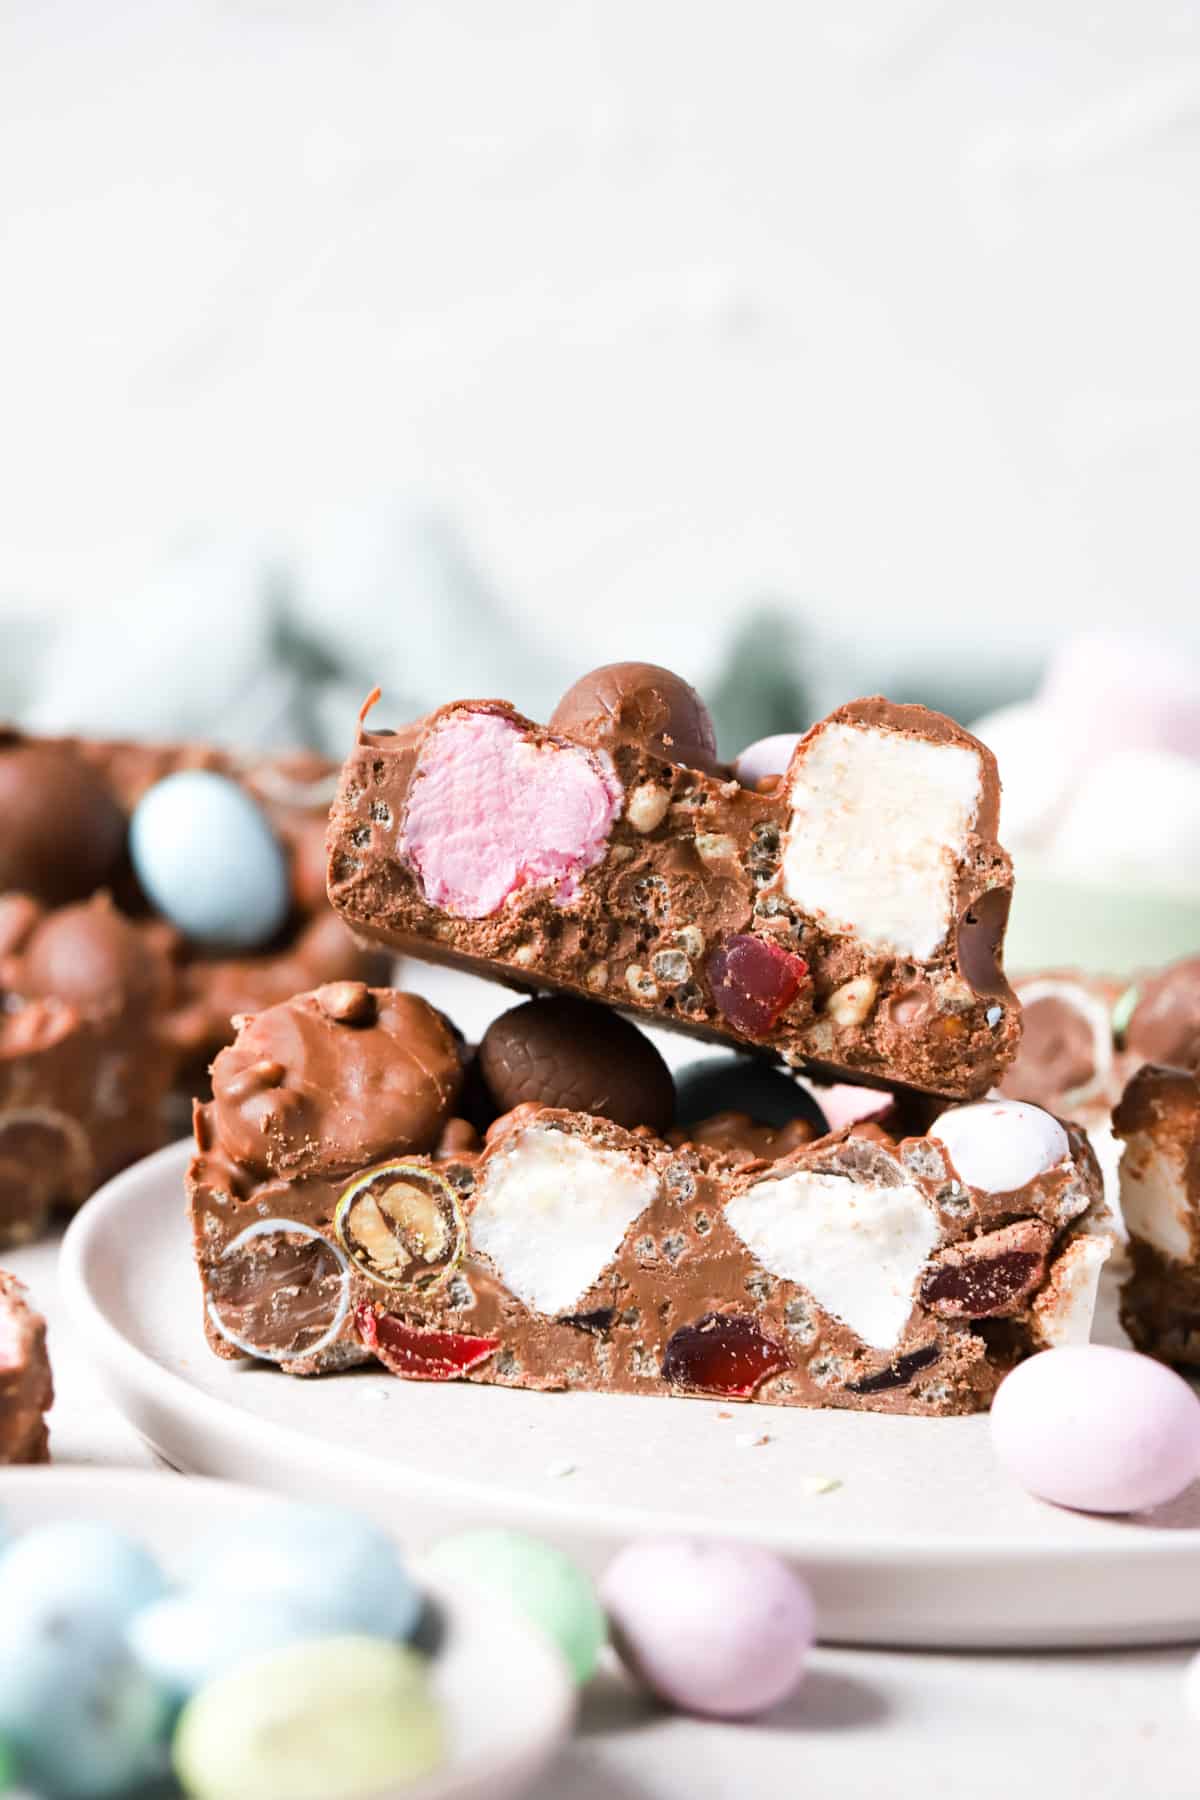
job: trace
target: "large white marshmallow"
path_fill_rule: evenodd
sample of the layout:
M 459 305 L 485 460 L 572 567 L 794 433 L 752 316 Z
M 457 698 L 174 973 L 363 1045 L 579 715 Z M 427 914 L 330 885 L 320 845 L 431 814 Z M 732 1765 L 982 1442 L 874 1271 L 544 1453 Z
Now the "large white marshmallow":
M 815 1171 L 800 1171 L 785 1177 L 758 1181 L 727 1205 L 725 1218 L 766 1270 L 806 1288 L 823 1309 L 845 1323 L 867 1344 L 889 1350 L 899 1341 L 911 1312 L 915 1285 L 939 1238 L 938 1222 L 919 1189 L 911 1185 L 881 1186 Z
M 982 784 L 981 755 L 964 745 L 932 742 L 884 728 L 839 722 L 816 730 L 796 764 L 790 787 L 791 812 L 782 859 L 784 893 L 804 911 L 840 931 L 851 930 L 868 943 L 920 961 L 932 957 L 949 933 L 955 877 L 977 814 Z
M 1192 1246 L 1188 1222 L 1190 1214 L 1184 1159 L 1167 1156 L 1158 1146 L 1138 1136 L 1129 1141 L 1120 1165 L 1120 1204 L 1126 1230 L 1170 1259 L 1191 1260 Z
M 951 1109 L 939 1115 L 928 1135 L 946 1147 L 959 1178 L 968 1186 L 987 1193 L 1006 1193 L 1018 1190 L 1070 1157 L 1070 1145 L 1064 1128 L 1053 1116 L 1031 1103 L 1009 1100 L 989 1100 Z
M 485 1166 L 468 1224 L 471 1249 L 486 1254 L 511 1292 L 531 1308 L 547 1314 L 561 1313 L 577 1302 L 615 1256 L 630 1225 L 656 1197 L 658 1178 L 618 1153 L 556 1130 L 536 1126 L 512 1132 Z
M 1039 1340 L 1045 1348 L 1087 1344 L 1090 1339 L 1101 1274 L 1112 1248 L 1112 1239 L 1105 1235 L 1080 1235 L 1069 1243 L 1056 1260 L 1051 1281 L 1034 1299 L 1032 1308 Z

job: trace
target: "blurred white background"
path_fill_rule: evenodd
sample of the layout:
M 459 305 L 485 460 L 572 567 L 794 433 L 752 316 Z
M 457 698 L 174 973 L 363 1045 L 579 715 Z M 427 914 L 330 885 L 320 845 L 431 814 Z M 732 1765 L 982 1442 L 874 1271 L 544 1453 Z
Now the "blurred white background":
M 1197 645 L 1195 493 L 1200 466 L 1200 11 L 1175 0 L 956 0 L 573 3 L 562 0 L 5 0 L 0 10 L 0 175 L 5 242 L 0 290 L 0 708 L 46 723 L 212 730 L 246 716 L 228 704 L 253 667 L 255 704 L 288 730 L 336 739 L 375 673 L 407 702 L 486 688 L 540 711 L 580 667 L 632 652 L 713 683 L 753 606 L 771 602 L 798 623 L 792 654 L 817 709 L 870 685 L 951 704 L 965 718 L 1029 689 L 1045 649 L 1075 626 L 1109 622 Z M 310 717 L 277 675 L 281 634 L 323 693 Z

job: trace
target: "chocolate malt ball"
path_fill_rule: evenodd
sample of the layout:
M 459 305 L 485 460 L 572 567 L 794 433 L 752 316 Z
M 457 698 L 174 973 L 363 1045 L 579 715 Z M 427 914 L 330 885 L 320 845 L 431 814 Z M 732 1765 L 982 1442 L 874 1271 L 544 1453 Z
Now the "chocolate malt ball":
M 609 750 L 628 744 L 642 746 L 663 759 L 712 773 L 718 769 L 716 734 L 711 715 L 695 689 L 673 672 L 653 664 L 629 662 L 605 665 L 581 677 L 561 699 L 549 722 L 550 729 Z
M 0 752 L 0 891 L 20 890 L 49 905 L 61 905 L 87 896 L 111 877 L 122 852 L 126 828 L 125 816 L 103 778 L 76 752 L 60 745 L 19 743 Z
M 674 1086 L 669 1069 L 653 1045 L 629 1020 L 591 1003 L 562 996 L 529 1000 L 500 1016 L 488 1029 L 478 1049 L 478 1068 L 498 1112 L 505 1113 L 523 1103 L 595 1114 L 630 1129 L 643 1124 L 660 1134 L 670 1126 L 674 1115 Z
M 58 909 L 47 915 L 31 933 L 23 953 L 20 983 L 25 996 L 58 999 L 93 1017 L 124 1012 L 148 1015 L 166 1002 L 172 977 L 169 956 L 160 934 L 150 926 L 136 924 L 123 915 L 105 892 L 83 903 Z
M 1190 1068 L 1200 1067 L 1200 958 L 1190 958 L 1171 965 L 1145 981 L 1125 1033 L 1125 1048 L 1135 1056 L 1147 1062 Z

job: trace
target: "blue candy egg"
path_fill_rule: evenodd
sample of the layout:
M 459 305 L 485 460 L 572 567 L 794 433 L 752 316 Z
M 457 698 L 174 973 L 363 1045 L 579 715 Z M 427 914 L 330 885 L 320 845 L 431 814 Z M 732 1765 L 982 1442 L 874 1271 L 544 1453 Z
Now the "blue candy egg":
M 744 1112 L 758 1124 L 778 1129 L 798 1118 L 808 1120 L 821 1136 L 830 1129 L 822 1111 L 813 1096 L 779 1068 L 763 1059 L 735 1053 L 720 1053 L 691 1062 L 675 1074 L 678 1122 L 683 1125 L 693 1124 L 722 1111 Z
M 298 1596 L 260 1592 L 247 1597 L 245 1605 L 232 1603 L 230 1594 L 221 1591 L 191 1590 L 170 1596 L 137 1614 L 128 1629 L 127 1642 L 138 1664 L 178 1702 L 182 1702 L 215 1677 L 223 1675 L 237 1663 L 325 1634 L 325 1624 L 317 1622 Z
M 139 883 L 155 907 L 192 940 L 203 945 L 250 949 L 268 942 L 284 923 L 290 904 L 288 865 L 282 848 L 261 809 L 233 780 L 214 772 L 197 770 L 174 773 L 147 791 L 132 814 L 129 838 L 130 854 Z
M 423 1597 L 405 1570 L 395 1544 L 385 1532 L 354 1513 L 314 1506 L 286 1506 L 217 1539 L 199 1553 L 190 1572 L 192 1586 L 207 1595 L 237 1596 L 238 1604 L 249 1611 L 265 1598 L 280 1598 L 303 1611 L 319 1635 L 344 1634 L 406 1638 L 414 1631 L 422 1611 Z
M 162 1770 L 173 1707 L 160 1685 L 137 1664 L 124 1646 L 124 1632 L 133 1613 L 163 1593 L 163 1579 L 152 1559 L 136 1545 L 104 1527 L 60 1524 L 29 1533 L 16 1541 L 0 1562 L 0 1734 L 25 1784 L 42 1793 L 67 1797 L 116 1795 Z

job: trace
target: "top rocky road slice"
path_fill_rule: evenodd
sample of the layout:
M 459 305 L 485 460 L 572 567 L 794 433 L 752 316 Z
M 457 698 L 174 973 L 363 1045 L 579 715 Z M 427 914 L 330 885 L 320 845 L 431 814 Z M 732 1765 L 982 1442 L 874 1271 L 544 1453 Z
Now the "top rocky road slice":
M 456 701 L 398 732 L 360 730 L 329 817 L 329 898 L 358 935 L 419 957 L 456 964 L 520 987 L 571 991 L 705 1037 L 773 1052 L 792 1064 L 861 1080 L 901 1083 L 946 1097 L 976 1097 L 994 1086 L 1016 1054 L 1021 1009 L 1002 972 L 1001 951 L 1012 886 L 1011 863 L 996 841 L 1000 785 L 992 753 L 951 720 L 926 709 L 873 698 L 854 701 L 817 724 L 798 743 L 785 774 L 743 787 L 718 760 L 710 718 L 695 691 L 671 672 L 643 664 L 616 664 L 582 678 L 541 728 L 500 700 Z

